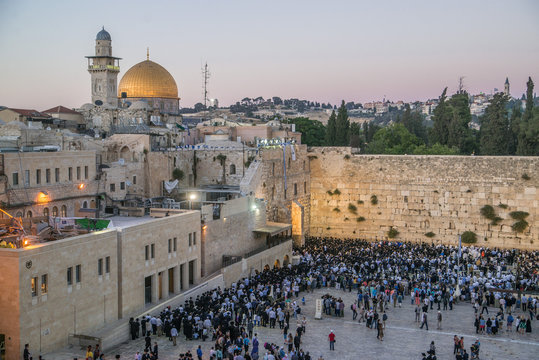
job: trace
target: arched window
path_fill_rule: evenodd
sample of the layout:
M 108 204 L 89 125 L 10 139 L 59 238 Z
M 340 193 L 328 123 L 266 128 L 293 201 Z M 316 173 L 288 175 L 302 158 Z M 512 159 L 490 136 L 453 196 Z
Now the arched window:
M 45 207 L 43 210 L 43 216 L 49 216 L 49 209 Z
M 235 164 L 231 164 L 230 167 L 230 175 L 235 175 L 236 173 L 236 168 Z
M 32 218 L 32 214 L 33 215 L 31 211 L 27 211 L 27 218 Z
M 55 205 L 52 209 L 52 215 L 53 217 L 57 217 L 58 215 L 58 209 Z
M 20 211 L 16 213 L 16 217 L 18 218 L 22 217 L 22 211 L 21 213 Z
M 66 205 L 62 205 L 61 210 L 61 217 L 67 217 L 67 209 Z
M 82 208 L 86 209 L 87 207 L 88 209 L 88 204 L 86 200 L 85 202 L 84 200 Z

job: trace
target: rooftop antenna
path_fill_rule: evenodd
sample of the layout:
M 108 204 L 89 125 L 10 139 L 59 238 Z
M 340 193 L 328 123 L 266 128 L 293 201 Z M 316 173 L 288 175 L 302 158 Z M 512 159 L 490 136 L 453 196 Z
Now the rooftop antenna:
M 459 78 L 458 92 L 456 93 L 460 94 L 464 93 L 464 86 L 463 79 L 466 77 L 462 76 L 460 77 Z
M 147 60 L 149 60 L 149 47 L 147 47 Z
M 206 119 L 207 110 L 208 94 L 208 86 L 210 75 L 211 75 L 208 69 L 208 67 L 207 62 L 206 62 L 202 70 L 203 78 L 203 82 L 204 102 L 203 100 L 205 114 L 204 117 L 204 122 Z

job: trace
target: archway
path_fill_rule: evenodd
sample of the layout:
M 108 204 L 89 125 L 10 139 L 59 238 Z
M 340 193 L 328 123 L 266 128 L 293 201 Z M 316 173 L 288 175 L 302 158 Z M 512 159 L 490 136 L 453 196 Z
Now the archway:
M 289 256 L 287 255 L 285 255 L 283 261 L 283 266 L 288 266 L 289 262 L 290 264 L 289 260 Z
M 43 210 L 43 216 L 49 216 L 49 210 L 46 206 Z
M 84 208 L 84 209 L 88 208 L 88 203 L 89 202 L 85 201 L 84 200 L 82 208 Z
M 274 263 L 274 267 L 275 269 L 279 269 L 280 267 L 280 263 L 279 259 L 276 259 Z
M 55 205 L 52 209 L 52 216 L 54 217 L 58 217 L 58 209 Z
M 235 164 L 231 164 L 230 167 L 230 169 L 229 174 L 231 175 L 235 175 L 236 173 L 236 168 Z
M 27 211 L 27 215 L 26 213 L 27 218 L 32 218 L 32 211 Z
M 61 217 L 67 217 L 67 209 L 66 205 L 62 205 L 61 210 Z
M 90 208 L 95 209 L 96 207 L 96 202 L 95 200 L 91 200 L 90 203 Z
M 124 159 L 124 161 L 129 161 L 131 157 L 131 155 L 130 157 L 131 152 L 128 146 L 123 146 L 120 151 L 120 155 L 119 153 L 120 158 Z

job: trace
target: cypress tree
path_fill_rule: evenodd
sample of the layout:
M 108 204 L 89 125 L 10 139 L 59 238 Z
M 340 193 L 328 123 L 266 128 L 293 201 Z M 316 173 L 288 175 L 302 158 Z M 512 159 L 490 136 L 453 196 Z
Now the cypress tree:
M 447 86 L 443 91 L 439 99 L 439 103 L 434 110 L 432 119 L 433 121 L 433 127 L 431 130 L 431 144 L 438 143 L 442 145 L 447 145 L 449 136 L 449 127 L 450 123 L 453 118 L 452 109 L 449 105 L 446 100 Z
M 336 133 L 336 116 L 335 111 L 332 111 L 332 113 L 328 121 L 327 127 L 326 130 L 326 145 L 329 146 L 333 146 L 335 145 Z
M 517 152 L 518 155 L 525 155 L 530 156 L 535 155 L 539 155 L 539 115 L 534 110 L 534 103 L 533 92 L 534 84 L 530 76 L 527 84 L 526 103 L 526 107 L 520 122 L 520 126 L 518 139 Z
M 503 93 L 497 93 L 494 96 L 489 106 L 486 108 L 485 113 L 480 120 L 481 124 L 480 135 L 480 150 L 482 155 L 507 155 L 509 151 L 509 141 L 510 139 L 508 115 L 506 110 L 507 98 Z
M 335 145 L 340 146 L 349 146 L 349 132 L 350 124 L 344 100 L 343 99 L 341 106 L 339 107 L 336 122 L 336 128 Z

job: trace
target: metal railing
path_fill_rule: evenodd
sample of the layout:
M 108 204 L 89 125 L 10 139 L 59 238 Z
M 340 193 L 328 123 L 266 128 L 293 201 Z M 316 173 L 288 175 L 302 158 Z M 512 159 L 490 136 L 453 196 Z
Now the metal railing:
M 292 241 L 292 237 L 280 237 L 276 238 L 272 238 L 269 243 L 261 247 L 252 250 L 241 255 L 223 255 L 222 266 L 223 268 L 231 265 L 241 261 L 242 259 L 246 259 L 264 251 L 287 242 L 288 241 Z

